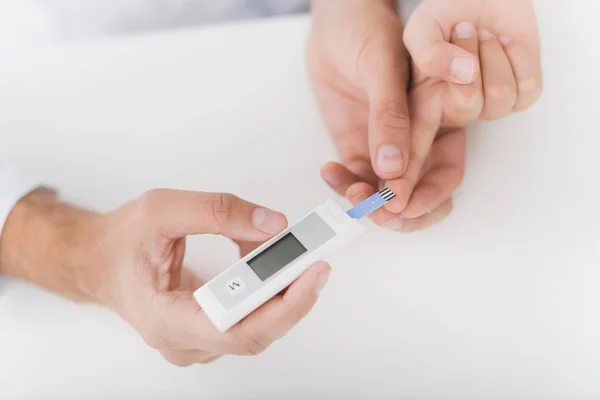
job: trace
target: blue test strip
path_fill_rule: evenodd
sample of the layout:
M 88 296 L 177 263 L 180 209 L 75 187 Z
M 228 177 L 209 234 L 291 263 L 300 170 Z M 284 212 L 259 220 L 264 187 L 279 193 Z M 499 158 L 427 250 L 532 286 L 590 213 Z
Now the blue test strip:
M 351 217 L 356 219 L 360 219 L 368 215 L 396 197 L 396 196 L 389 188 L 385 188 L 376 193 L 347 211 L 347 214 Z

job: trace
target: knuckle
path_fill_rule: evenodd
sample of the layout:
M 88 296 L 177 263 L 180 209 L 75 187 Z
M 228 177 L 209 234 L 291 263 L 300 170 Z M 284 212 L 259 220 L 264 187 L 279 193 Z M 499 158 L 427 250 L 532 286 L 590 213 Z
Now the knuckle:
M 137 213 L 143 215 L 149 215 L 152 211 L 153 205 L 158 194 L 158 189 L 153 189 L 143 193 L 137 200 L 135 204 Z
M 135 214 L 143 218 L 153 215 L 156 211 L 157 204 L 164 191 L 164 189 L 152 189 L 143 193 L 135 202 L 135 206 L 134 208 Z
M 494 99 L 508 99 L 512 97 L 516 96 L 516 88 L 511 85 L 506 84 L 504 85 L 495 85 L 489 86 L 486 90 L 486 95 Z
M 416 176 L 421 170 L 425 164 L 427 159 L 427 155 L 419 151 L 412 149 L 410 153 L 410 157 L 411 167 L 410 173 L 407 172 L 403 178 L 404 179 L 409 180 L 412 184 L 416 184 Z
M 230 219 L 231 211 L 238 197 L 228 193 L 220 193 L 211 199 L 211 203 L 210 205 L 212 217 L 216 226 L 221 226 Z
M 483 107 L 483 97 L 482 92 L 473 88 L 468 88 L 465 90 L 459 90 L 455 97 L 456 101 L 455 106 L 461 113 L 466 115 L 469 118 L 477 118 L 481 111 Z
M 384 105 L 380 106 L 376 114 L 376 129 L 381 132 L 393 134 L 395 133 L 408 131 L 410 124 L 410 119 L 406 110 L 405 104 L 395 101 L 387 101 Z

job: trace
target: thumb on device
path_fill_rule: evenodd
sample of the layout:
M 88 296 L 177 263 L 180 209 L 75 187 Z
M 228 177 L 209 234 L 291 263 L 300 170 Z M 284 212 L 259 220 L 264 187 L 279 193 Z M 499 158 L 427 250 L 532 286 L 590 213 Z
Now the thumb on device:
M 283 214 L 254 204 L 228 193 L 209 193 L 177 190 L 155 189 L 145 193 L 137 202 L 144 215 L 154 224 L 156 229 L 164 236 L 170 239 L 177 239 L 188 235 L 205 234 L 211 234 L 222 235 L 232 239 L 261 242 L 268 239 L 282 230 L 287 226 L 287 220 Z

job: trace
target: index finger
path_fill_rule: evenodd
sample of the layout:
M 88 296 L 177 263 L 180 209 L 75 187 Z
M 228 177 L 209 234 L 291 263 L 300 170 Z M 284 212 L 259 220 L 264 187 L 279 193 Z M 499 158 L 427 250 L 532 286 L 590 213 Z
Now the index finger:
M 386 186 L 395 193 L 397 197 L 385 205 L 386 210 L 397 214 L 402 212 L 406 206 L 419 179 L 435 137 L 441 125 L 442 113 L 440 96 L 435 87 L 429 86 L 419 87 L 412 93 L 411 105 L 413 105 L 414 115 L 413 121 L 411 127 L 411 137 L 412 135 L 410 158 L 406 172 L 398 179 L 386 181 Z
M 287 224 L 286 217 L 282 214 L 246 201 L 234 195 L 226 193 L 211 193 L 177 190 L 155 189 L 145 193 L 134 203 L 137 208 L 134 214 L 150 222 L 156 230 L 169 239 L 175 239 L 194 234 L 221 234 L 230 238 L 253 241 L 263 241 L 268 239 L 285 228 Z
M 406 169 L 408 162 L 410 150 L 410 120 L 407 102 L 408 60 L 400 54 L 396 54 L 392 51 L 389 55 L 377 55 L 376 60 L 369 69 L 369 74 L 366 80 L 370 111 L 368 140 L 374 172 L 382 179 L 394 179 L 400 177 Z

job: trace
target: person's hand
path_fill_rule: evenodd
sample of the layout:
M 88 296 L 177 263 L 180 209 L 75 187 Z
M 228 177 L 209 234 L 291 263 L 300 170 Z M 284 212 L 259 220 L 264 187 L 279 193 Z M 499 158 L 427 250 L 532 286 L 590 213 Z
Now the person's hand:
M 462 180 L 464 168 L 466 126 L 478 119 L 490 120 L 503 117 L 513 112 L 528 109 L 539 97 L 542 90 L 542 79 L 539 38 L 533 6 L 529 0 L 425 0 L 410 18 L 404 33 L 404 42 L 413 59 L 413 72 L 411 88 L 412 135 L 411 158 L 406 172 L 400 179 L 389 181 L 386 185 L 399 196 L 385 206 L 387 210 L 401 215 L 409 224 L 414 224 L 415 218 L 421 218 L 426 225 L 438 220 L 451 210 L 451 195 Z
M 354 182 L 364 182 L 374 188 L 380 179 L 397 179 L 405 172 L 410 156 L 410 135 L 407 96 L 409 69 L 408 56 L 402 41 L 403 26 L 394 9 L 394 0 L 313 0 L 313 24 L 308 46 L 308 67 L 315 94 L 326 125 L 343 163 L 331 163 L 324 166 L 322 176 L 337 193 L 343 195 Z
M 452 207 L 452 194 L 462 180 L 464 169 L 466 134 L 464 127 L 480 118 L 489 119 L 499 118 L 513 111 L 524 110 L 536 101 L 542 91 L 539 45 L 534 13 L 528 0 L 512 0 L 512 8 L 503 2 L 493 0 L 481 1 L 464 0 L 451 2 L 426 0 L 410 19 L 404 34 L 404 42 L 413 57 L 411 91 L 410 97 L 411 127 L 410 158 L 404 174 L 398 179 L 389 179 L 379 186 L 386 185 L 397 194 L 397 198 L 371 216 L 374 221 L 404 231 L 421 229 L 438 221 L 449 213 Z M 338 164 L 332 163 L 324 166 L 323 175 L 328 182 L 342 183 L 348 198 L 356 204 L 375 192 L 377 186 Z M 512 15 L 519 15 L 518 22 L 511 21 Z
M 404 34 L 404 42 L 413 60 L 413 86 L 428 84 L 441 86 L 443 101 L 443 126 L 465 126 L 477 119 L 490 120 L 501 118 L 515 111 L 522 111 L 528 108 L 540 97 L 542 90 L 540 43 L 534 10 L 530 0 L 424 0 L 408 21 Z
M 285 293 L 274 298 L 225 333 L 220 333 L 205 315 L 193 297 L 193 292 L 202 284 L 191 271 L 183 269 L 186 236 L 197 234 L 220 234 L 239 241 L 252 243 L 265 241 L 286 227 L 287 221 L 282 214 L 260 207 L 228 194 L 212 194 L 164 190 L 155 190 L 147 193 L 139 199 L 102 219 L 96 223 L 99 234 L 93 257 L 104 261 L 104 268 L 97 269 L 98 273 L 90 275 L 89 285 L 97 298 L 120 314 L 137 329 L 150 346 L 159 350 L 167 360 L 177 365 L 209 362 L 224 354 L 258 354 L 289 331 L 313 306 L 320 290 L 327 280 L 330 269 L 328 265 L 320 263 L 312 267 L 293 283 Z
M 193 292 L 203 284 L 194 273 L 183 266 L 187 234 L 220 234 L 235 240 L 247 251 L 285 228 L 288 221 L 282 214 L 252 204 L 232 195 L 166 190 L 153 190 L 108 215 L 93 214 L 44 198 L 32 204 L 31 197 L 19 203 L 9 217 L 0 245 L 1 273 L 26 279 L 72 298 L 96 301 L 111 308 L 132 325 L 149 345 L 158 350 L 171 363 L 182 366 L 213 361 L 223 354 L 253 355 L 261 352 L 287 332 L 310 311 L 329 276 L 330 268 L 326 263 L 316 263 L 303 274 L 283 293 L 270 300 L 224 334 L 217 330 L 194 299 Z

